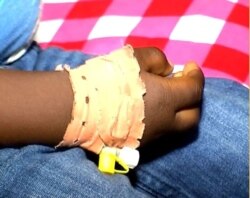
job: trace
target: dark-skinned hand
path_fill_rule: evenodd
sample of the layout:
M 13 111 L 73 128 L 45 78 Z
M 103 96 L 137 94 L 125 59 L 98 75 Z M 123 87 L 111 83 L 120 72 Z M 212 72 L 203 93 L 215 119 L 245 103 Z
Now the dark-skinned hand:
M 146 86 L 146 93 L 144 97 L 145 107 L 145 129 L 143 137 L 141 141 L 141 145 L 145 145 L 145 144 L 170 133 L 177 133 L 184 132 L 198 124 L 200 117 L 200 105 L 202 98 L 204 83 L 204 76 L 198 65 L 194 62 L 188 62 L 185 66 L 183 71 L 175 74 L 171 77 L 165 77 L 172 73 L 173 68 L 162 51 L 157 48 L 150 47 L 148 48 L 135 48 L 134 54 L 138 61 L 141 68 L 141 72 L 140 75 Z

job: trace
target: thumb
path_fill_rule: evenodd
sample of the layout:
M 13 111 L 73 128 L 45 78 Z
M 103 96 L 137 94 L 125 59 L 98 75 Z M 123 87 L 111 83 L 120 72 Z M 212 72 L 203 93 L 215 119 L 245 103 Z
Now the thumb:
M 175 105 L 176 111 L 178 111 L 184 108 L 186 109 L 187 108 L 192 106 L 196 104 L 201 100 L 203 91 L 204 83 L 204 76 L 202 71 L 199 67 L 195 62 L 190 62 L 185 65 L 185 66 L 183 71 L 178 73 L 178 77 L 175 77 L 169 78 L 169 82 L 166 84 L 171 87 L 173 97 L 175 101 Z

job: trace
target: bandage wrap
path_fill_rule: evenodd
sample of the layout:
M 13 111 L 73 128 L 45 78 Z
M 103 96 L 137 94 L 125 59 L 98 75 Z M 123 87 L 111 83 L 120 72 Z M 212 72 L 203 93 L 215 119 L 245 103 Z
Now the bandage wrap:
M 133 48 L 129 45 L 112 52 L 107 55 L 97 57 L 89 60 L 83 65 L 75 69 L 66 69 L 69 73 L 70 78 L 74 95 L 74 100 L 72 114 L 72 119 L 67 128 L 63 139 L 58 146 L 79 146 L 98 154 L 104 146 L 121 148 L 125 147 L 136 148 L 140 145 L 139 141 L 142 137 L 144 129 L 144 105 L 143 96 L 146 91 L 145 86 L 139 75 L 140 69 L 139 65 L 134 55 Z

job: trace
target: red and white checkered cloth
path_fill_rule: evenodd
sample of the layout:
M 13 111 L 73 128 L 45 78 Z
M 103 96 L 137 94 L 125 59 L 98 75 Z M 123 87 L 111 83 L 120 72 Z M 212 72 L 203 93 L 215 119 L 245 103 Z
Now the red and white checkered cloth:
M 249 37 L 249 5 L 248 0 L 183 0 L 179 1 L 173 0 L 142 0 L 138 1 L 132 0 L 43 0 L 44 5 L 42 15 L 42 20 L 36 36 L 37 41 L 44 47 L 53 46 L 58 46 L 68 49 L 74 49 L 81 50 L 86 53 L 95 54 L 103 54 L 120 47 L 127 43 L 137 46 L 156 46 L 164 51 L 171 62 L 177 65 L 183 65 L 189 60 L 195 60 L 202 68 L 206 76 L 221 77 L 230 78 L 248 86 L 249 84 L 249 53 L 248 49 Z

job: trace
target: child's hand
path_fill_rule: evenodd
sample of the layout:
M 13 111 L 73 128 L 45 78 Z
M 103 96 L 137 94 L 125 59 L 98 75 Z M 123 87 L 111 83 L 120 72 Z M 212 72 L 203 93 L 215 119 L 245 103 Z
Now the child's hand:
M 182 73 L 178 73 L 178 77 L 162 77 L 171 73 L 173 69 L 162 52 L 155 48 L 135 48 L 135 54 L 141 67 L 141 77 L 145 83 L 147 92 L 144 97 L 145 105 L 145 131 L 141 141 L 142 145 L 167 133 L 178 132 L 184 131 L 197 125 L 200 117 L 200 105 L 202 97 L 204 81 L 204 77 L 200 68 L 193 62 L 187 63 Z

